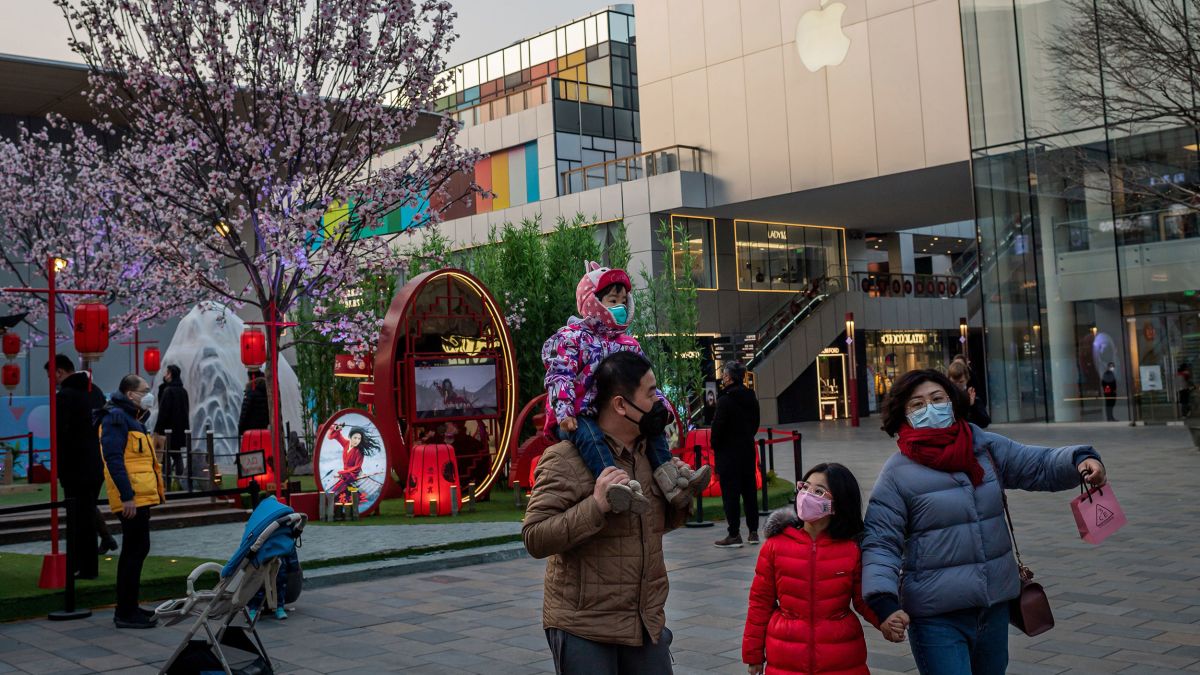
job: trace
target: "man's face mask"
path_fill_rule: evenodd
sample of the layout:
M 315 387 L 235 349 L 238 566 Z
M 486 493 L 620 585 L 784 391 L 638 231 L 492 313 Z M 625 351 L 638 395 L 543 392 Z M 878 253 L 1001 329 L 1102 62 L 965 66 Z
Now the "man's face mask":
M 656 400 L 649 411 L 643 410 L 627 398 L 626 403 L 631 407 L 640 412 L 642 416 L 636 423 L 642 436 L 648 438 L 656 437 L 662 435 L 669 424 L 674 421 L 674 416 L 661 400 Z

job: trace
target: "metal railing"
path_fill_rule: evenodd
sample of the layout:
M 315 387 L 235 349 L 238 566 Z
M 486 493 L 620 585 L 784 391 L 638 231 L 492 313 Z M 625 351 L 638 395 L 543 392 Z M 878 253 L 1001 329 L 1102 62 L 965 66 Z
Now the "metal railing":
M 703 172 L 702 149 L 692 146 L 676 145 L 563 171 L 560 175 L 560 194 L 569 194 L 676 171 L 686 171 Z

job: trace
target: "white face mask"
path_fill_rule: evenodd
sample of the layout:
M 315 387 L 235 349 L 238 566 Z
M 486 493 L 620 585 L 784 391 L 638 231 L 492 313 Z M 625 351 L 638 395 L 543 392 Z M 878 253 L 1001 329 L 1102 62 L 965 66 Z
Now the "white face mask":
M 139 406 L 144 410 L 149 410 L 154 407 L 156 400 L 153 392 L 148 392 L 140 399 Z

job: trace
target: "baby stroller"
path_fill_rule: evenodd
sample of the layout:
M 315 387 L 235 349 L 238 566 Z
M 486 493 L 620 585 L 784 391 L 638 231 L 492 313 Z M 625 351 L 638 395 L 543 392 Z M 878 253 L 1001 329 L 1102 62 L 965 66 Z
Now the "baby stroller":
M 255 621 L 246 610 L 247 603 L 265 583 L 274 584 L 281 557 L 295 551 L 306 522 L 306 516 L 279 502 L 272 496 L 260 503 L 250 516 L 238 549 L 224 566 L 211 562 L 196 567 L 187 579 L 188 597 L 164 602 L 156 608 L 156 617 L 167 625 L 174 625 L 195 616 L 194 622 L 175 651 L 160 670 L 160 674 L 177 675 L 222 671 L 227 675 L 265 675 L 275 672 L 255 627 Z M 210 590 L 194 590 L 196 580 L 205 572 L 220 572 L 220 581 Z M 238 616 L 245 618 L 245 625 L 231 625 Z M 229 655 L 230 649 L 243 654 Z M 194 638 L 202 629 L 204 637 Z

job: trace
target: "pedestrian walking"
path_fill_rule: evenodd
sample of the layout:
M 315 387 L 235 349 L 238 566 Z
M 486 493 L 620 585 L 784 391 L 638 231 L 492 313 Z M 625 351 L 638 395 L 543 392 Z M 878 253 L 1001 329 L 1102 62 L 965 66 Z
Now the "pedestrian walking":
M 186 452 L 191 451 L 187 446 L 187 432 L 190 428 L 190 407 L 188 393 L 183 384 L 180 367 L 174 364 L 166 365 L 166 370 L 158 391 L 158 412 L 154 429 L 156 435 L 165 436 L 165 456 L 166 480 L 168 484 L 177 477 L 183 490 L 190 490 L 190 478 L 188 472 Z
M 1190 415 L 1192 393 L 1195 389 L 1193 382 L 1190 364 L 1184 363 L 1177 368 L 1176 375 L 1176 388 L 1179 403 L 1181 419 L 1185 419 Z
M 576 289 L 578 316 L 573 316 L 543 344 L 542 358 L 546 371 L 544 382 L 547 390 L 545 431 L 574 444 L 596 478 L 615 462 L 596 423 L 594 374 L 600 362 L 611 354 L 623 351 L 644 355 L 639 342 L 626 332 L 633 318 L 634 307 L 629 276 L 624 270 L 604 267 L 589 261 Z M 676 506 L 688 503 L 708 485 L 712 468 L 703 465 L 696 470 L 673 463 L 665 428 L 674 421 L 660 391 L 651 406 L 639 412 L 663 422 L 657 434 L 646 437 L 653 479 Z M 648 507 L 648 499 L 639 480 L 628 485 L 612 483 L 608 500 L 616 514 L 629 510 L 640 513 Z
M 959 390 L 966 394 L 968 401 L 968 410 L 967 421 L 983 429 L 990 425 L 991 419 L 985 402 L 971 383 L 971 372 L 967 360 L 961 356 L 955 358 L 947 368 L 947 375 Z
M 866 515 L 863 545 L 863 593 L 870 608 L 884 620 L 884 635 L 895 642 L 903 639 L 906 630 L 917 667 L 923 675 L 1004 674 L 1008 663 L 1008 602 L 1019 595 L 1021 586 L 1005 516 L 1004 489 L 1055 491 L 1079 487 L 1082 474 L 1094 486 L 1105 484 L 1106 472 L 1097 452 L 1088 444 L 1053 448 L 1024 445 L 966 423 L 967 399 L 949 379 L 937 370 L 914 370 L 898 378 L 882 407 L 883 431 L 898 438 L 899 451 L 887 460 L 872 491 Z
M 93 421 L 95 413 L 105 405 L 105 395 L 92 382 L 88 371 L 77 372 L 71 359 L 63 354 L 56 354 L 55 364 L 57 420 L 56 425 L 58 444 L 58 475 L 65 497 L 75 499 L 73 511 L 68 515 L 67 534 L 72 549 L 73 569 L 69 571 L 81 579 L 96 579 L 99 571 L 98 556 L 117 547 L 96 504 L 104 478 L 99 441 Z M 103 538 L 97 548 L 97 534 Z
M 808 470 L 797 486 L 795 504 L 774 511 L 764 526 L 765 543 L 760 551 L 751 588 L 742 646 L 743 662 L 747 664 L 750 675 L 766 673 L 837 673 L 841 675 L 868 675 L 866 642 L 862 627 L 852 608 L 878 629 L 879 620 L 864 602 L 861 593 L 861 555 L 858 542 L 864 530 L 861 495 L 856 478 L 846 467 L 835 463 L 821 463 Z
M 150 509 L 166 499 L 162 475 L 151 437 L 143 423 L 155 399 L 148 383 L 138 375 L 130 374 L 121 380 L 118 390 L 98 413 L 107 492 L 110 508 L 119 515 L 122 526 L 122 549 L 118 563 L 114 623 L 119 628 L 149 628 L 155 625 L 153 612 L 141 609 L 138 604 L 142 566 L 150 548 Z
M 662 552 L 662 534 L 685 523 L 691 505 L 674 506 L 653 479 L 647 440 L 662 431 L 657 421 L 639 411 L 650 410 L 656 400 L 657 383 L 649 361 L 632 352 L 619 352 L 604 359 L 595 372 L 597 424 L 616 462 L 595 478 L 574 444 L 567 440 L 548 448 L 539 461 L 522 529 L 525 546 L 534 559 L 548 558 L 544 583 L 543 623 L 557 673 L 564 675 L 672 674 L 670 651 L 671 633 L 665 626 L 665 604 L 668 592 L 667 571 Z M 633 479 L 642 482 L 649 505 L 644 513 L 614 513 L 607 497 L 609 484 L 626 484 Z
M 746 522 L 749 532 L 747 542 L 758 545 L 758 507 L 756 503 L 756 456 L 755 441 L 760 419 L 759 405 L 755 393 L 744 385 L 746 367 L 737 360 L 723 364 L 722 382 L 723 388 L 718 398 L 710 435 L 729 535 L 713 543 L 718 547 L 740 547 L 744 544 L 740 535 L 741 517 L 740 506 L 744 505 Z
M 1115 363 L 1109 362 L 1101 381 L 1102 387 L 1102 393 L 1105 400 L 1105 405 L 1106 421 L 1112 422 L 1116 420 L 1114 414 L 1114 409 L 1116 404 L 1117 392 L 1117 380 L 1115 374 Z
M 268 398 L 265 378 L 261 372 L 251 373 L 250 379 L 245 388 L 239 417 L 238 430 L 239 437 L 249 430 L 269 428 L 269 413 Z

